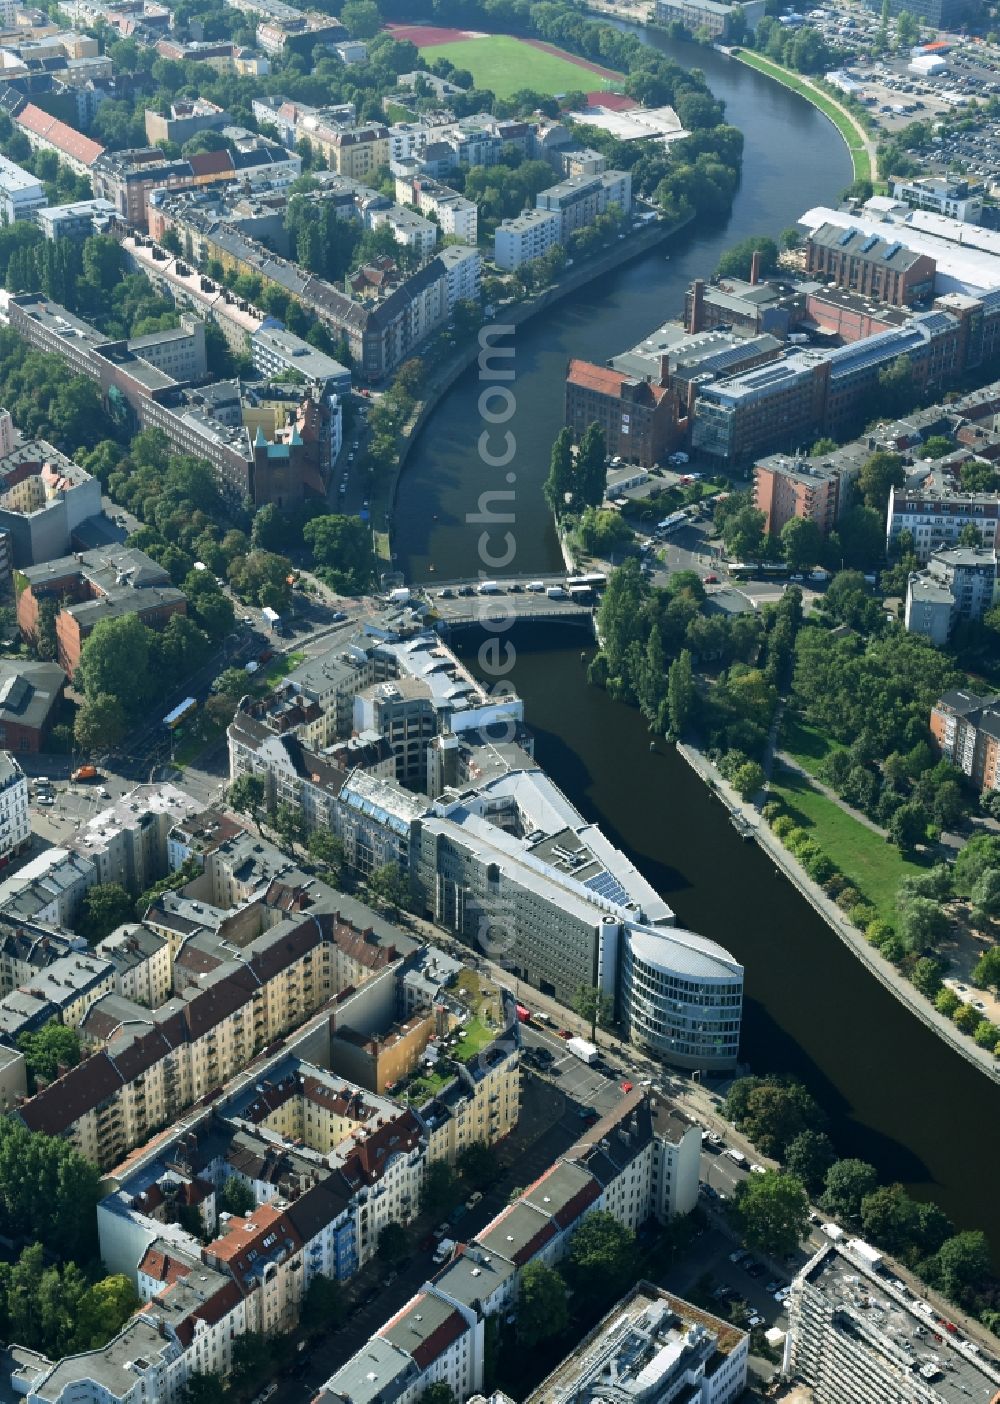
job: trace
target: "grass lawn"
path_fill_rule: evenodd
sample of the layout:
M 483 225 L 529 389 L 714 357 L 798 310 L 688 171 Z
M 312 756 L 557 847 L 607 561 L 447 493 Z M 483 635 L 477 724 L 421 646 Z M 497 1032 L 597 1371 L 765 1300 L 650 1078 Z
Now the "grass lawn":
M 508 98 L 520 89 L 530 89 L 546 95 L 555 95 L 573 91 L 592 91 L 604 87 L 605 80 L 588 69 L 528 44 L 512 36 L 495 35 L 438 45 L 421 50 L 422 61 L 445 57 L 457 67 L 472 72 L 476 88 L 492 90 L 498 98 Z
M 810 775 L 819 776 L 820 765 L 834 750 L 842 749 L 838 743 L 831 740 L 821 732 L 791 713 L 785 712 L 782 722 L 779 748 L 792 756 Z
M 497 1037 L 497 1030 L 491 1027 L 478 1018 L 472 1018 L 463 1028 L 461 1037 L 449 1054 L 454 1060 L 465 1063 L 475 1057 Z
M 255 683 L 269 685 L 282 679 L 306 660 L 307 654 L 303 651 L 293 651 L 286 654 L 278 655 L 267 664 L 265 668 L 256 674 Z
M 782 801 L 796 823 L 812 832 L 818 844 L 838 868 L 886 920 L 893 921 L 896 890 L 903 877 L 923 871 L 921 865 L 903 858 L 897 848 L 849 816 L 836 804 L 818 791 L 803 777 L 780 768 L 770 785 L 770 792 Z
M 737 55 L 739 60 L 775 79 L 802 96 L 831 120 L 843 136 L 851 155 L 854 168 L 854 180 L 872 180 L 871 162 L 865 143 L 865 135 L 859 123 L 822 93 L 805 82 L 796 74 L 763 55 L 743 49 Z

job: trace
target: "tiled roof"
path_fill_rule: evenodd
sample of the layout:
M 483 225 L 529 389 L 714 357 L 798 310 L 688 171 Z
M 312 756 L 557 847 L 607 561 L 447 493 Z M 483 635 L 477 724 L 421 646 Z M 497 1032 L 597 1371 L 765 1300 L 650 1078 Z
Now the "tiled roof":
M 567 376 L 567 382 L 577 387 L 594 391 L 598 393 L 618 398 L 624 384 L 630 382 L 633 378 L 619 371 L 580 359 L 571 359 Z M 659 401 L 666 392 L 663 387 L 647 382 L 652 401 Z
M 16 124 L 42 138 L 67 155 L 89 166 L 104 153 L 104 147 L 29 102 L 15 118 Z

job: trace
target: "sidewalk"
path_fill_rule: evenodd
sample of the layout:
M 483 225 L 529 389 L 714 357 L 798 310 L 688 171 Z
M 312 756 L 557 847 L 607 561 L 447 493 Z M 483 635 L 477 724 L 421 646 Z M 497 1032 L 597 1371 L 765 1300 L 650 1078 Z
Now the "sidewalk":
M 838 795 L 836 791 L 809 772 L 789 754 L 783 751 L 776 751 L 776 758 L 784 768 L 804 778 L 813 787 L 829 799 L 854 820 L 885 840 L 887 836 L 887 830 L 873 821 L 861 811 L 851 806 Z

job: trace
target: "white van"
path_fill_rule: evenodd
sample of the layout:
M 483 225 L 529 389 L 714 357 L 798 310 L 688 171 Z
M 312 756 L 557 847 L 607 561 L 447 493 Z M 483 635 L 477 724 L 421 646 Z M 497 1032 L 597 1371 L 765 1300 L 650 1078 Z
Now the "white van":
M 534 592 L 542 592 L 546 589 L 543 581 L 533 581 L 528 583 L 526 587 L 527 591 Z

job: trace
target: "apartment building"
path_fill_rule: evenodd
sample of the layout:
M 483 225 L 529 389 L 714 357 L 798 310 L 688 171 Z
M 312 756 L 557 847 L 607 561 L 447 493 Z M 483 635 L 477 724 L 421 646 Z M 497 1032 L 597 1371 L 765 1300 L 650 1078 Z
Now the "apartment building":
M 905 608 L 905 626 L 907 631 L 925 636 L 935 647 L 943 647 L 958 621 L 978 623 L 997 598 L 997 562 L 995 549 L 958 547 L 933 553 L 924 571 L 911 574 L 908 579 Z
M 965 774 L 976 789 L 983 793 L 1000 788 L 1000 697 L 980 696 L 959 689 L 945 694 L 931 710 L 930 731 L 936 750 Z
M 100 884 L 117 883 L 137 897 L 168 873 L 168 836 L 176 824 L 201 811 L 202 807 L 189 795 L 170 782 L 152 785 L 139 785 L 85 821 L 69 842 L 69 846 L 95 865 Z
M 0 213 L 8 224 L 20 219 L 30 219 L 35 211 L 47 204 L 44 187 L 37 178 L 5 157 L 0 157 Z
M 757 461 L 753 469 L 753 505 L 765 514 L 765 530 L 776 537 L 791 518 L 812 519 L 827 537 L 853 500 L 853 486 L 859 475 L 861 467 L 872 451 L 865 445 L 854 443 L 815 458 L 791 457 L 780 454 L 771 455 Z
M 439 251 L 436 258 L 444 269 L 447 307 L 449 314 L 453 312 L 456 304 L 460 301 L 478 302 L 481 284 L 482 258 L 479 249 L 471 245 L 447 245 Z
M 618 370 L 571 358 L 566 378 L 565 421 L 578 441 L 591 423 L 599 423 L 604 433 L 608 454 L 648 468 L 663 462 L 679 441 L 681 434 L 676 398 L 662 381 L 635 377 Z
M 151 1009 L 157 1008 L 169 998 L 172 982 L 172 955 L 169 941 L 143 923 L 126 923 L 101 941 L 95 948 L 96 954 L 111 962 L 114 968 L 114 992 L 127 1000 Z
M 809 1388 L 817 1404 L 877 1404 L 890 1399 L 896 1404 L 938 1404 L 958 1397 L 990 1404 L 1000 1390 L 1000 1361 L 963 1333 L 935 1330 L 938 1312 L 883 1265 L 882 1255 L 860 1239 L 827 1244 L 814 1255 L 792 1282 L 783 1373 Z
M 16 758 L 7 750 L 1 750 L 0 755 L 0 866 L 5 865 L 15 853 L 30 841 L 31 831 L 28 785 L 27 779 Z M 3 689 L 0 687 L 0 702 L 3 702 Z
M 218 131 L 230 123 L 229 114 L 219 106 L 204 98 L 199 97 L 192 100 L 182 100 L 171 103 L 166 114 L 147 109 L 144 114 L 146 137 L 151 147 L 164 141 L 181 145 L 197 134 L 204 131 Z
M 631 212 L 631 176 L 629 172 L 609 170 L 593 176 L 570 176 L 563 181 L 538 193 L 535 209 L 559 214 L 560 223 L 558 242 L 565 243 L 571 233 L 590 224 L 613 204 L 626 216 Z
M 328 146 L 328 152 L 331 168 L 339 174 L 361 181 L 389 163 L 389 133 L 387 127 L 375 125 L 348 128 L 332 132 Z
M 827 278 L 837 286 L 848 289 L 873 300 L 886 302 L 896 306 L 911 306 L 930 297 L 934 290 L 936 263 L 931 257 L 909 249 L 900 240 L 824 223 L 810 234 L 805 246 L 806 272 L 811 276 Z
M 401 201 L 415 203 L 422 214 L 426 216 L 433 213 L 443 235 L 457 238 L 474 247 L 478 239 L 478 206 L 443 183 L 424 176 L 419 176 L 414 179 L 396 179 L 396 195 Z
M 438 225 L 402 205 L 393 204 L 385 208 L 374 208 L 365 217 L 371 229 L 389 228 L 397 245 L 414 250 L 421 258 L 429 257 L 436 245 L 439 232 Z
M 32 440 L 21 443 L 0 459 L 0 530 L 9 534 L 12 565 L 18 569 L 63 556 L 75 545 L 75 534 L 82 524 L 102 514 L 100 482 L 46 441 Z
M 494 237 L 494 260 L 498 267 L 507 271 L 515 271 L 525 263 L 543 256 L 551 247 L 561 242 L 561 215 L 556 211 L 537 209 L 525 211 L 517 217 L 502 220 L 496 229 Z
M 93 178 L 95 164 L 104 154 L 105 148 L 66 123 L 55 118 L 30 102 L 21 107 L 13 119 L 15 130 L 25 137 L 32 149 L 51 152 L 78 175 Z M 103 193 L 95 188 L 95 194 Z
M 973 225 L 981 224 L 983 209 L 983 198 L 981 189 L 973 190 L 968 181 L 945 177 L 925 177 L 891 181 L 891 194 L 894 199 L 916 209 L 928 210 Z
M 348 368 L 289 331 L 279 323 L 270 324 L 266 321 L 250 338 L 250 351 L 255 367 L 266 375 L 275 375 L 291 369 L 303 376 L 307 383 L 339 396 L 349 394 L 351 387 L 351 372 Z
M 891 551 L 903 530 L 909 533 L 913 543 L 912 549 L 920 565 L 926 565 L 936 552 L 957 547 L 963 529 L 970 524 L 978 531 L 984 548 L 993 549 L 997 543 L 997 529 L 1000 518 L 1000 495 L 993 493 L 965 493 L 955 489 L 953 481 L 942 473 L 932 473 L 922 486 L 914 488 L 893 488 L 890 493 L 887 522 L 887 548 Z
M 33 211 L 32 217 L 39 226 L 47 239 L 54 241 L 63 238 L 70 238 L 81 241 L 94 234 L 106 232 L 109 224 L 115 213 L 114 206 L 108 201 L 101 199 L 91 199 L 51 206 L 45 205 Z
M 72 928 L 76 921 L 84 895 L 97 881 L 96 867 L 78 854 L 65 848 L 51 846 L 0 884 L 0 909 L 8 919 L 50 924 L 62 928 Z
M 37 637 L 40 601 L 51 597 L 59 603 L 55 621 L 58 662 L 71 677 L 78 667 L 83 644 L 100 620 L 134 614 L 149 628 L 162 629 L 173 614 L 186 614 L 186 600 L 182 592 L 171 585 L 169 574 L 140 551 L 124 546 L 80 553 L 22 569 L 17 576 L 17 620 L 23 637 L 29 640 Z
M 739 5 L 724 3 L 720 0 L 656 0 L 654 11 L 657 24 L 663 27 L 678 23 L 691 34 L 706 33 L 711 39 L 724 41 L 734 36 L 742 37 L 743 28 L 753 32 L 766 11 L 761 0 L 751 0 L 750 4 Z

